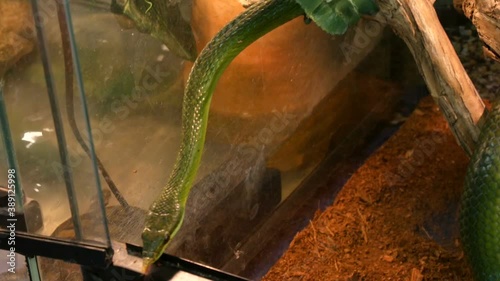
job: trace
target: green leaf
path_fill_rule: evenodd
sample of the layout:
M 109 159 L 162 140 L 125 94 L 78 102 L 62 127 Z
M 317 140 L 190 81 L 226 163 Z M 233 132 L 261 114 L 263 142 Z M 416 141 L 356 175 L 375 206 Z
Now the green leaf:
M 302 7 L 306 13 L 306 15 L 325 31 L 331 34 L 336 35 L 344 34 L 349 27 L 357 23 L 361 17 L 361 15 L 371 15 L 377 13 L 379 9 L 374 0 L 296 0 Z

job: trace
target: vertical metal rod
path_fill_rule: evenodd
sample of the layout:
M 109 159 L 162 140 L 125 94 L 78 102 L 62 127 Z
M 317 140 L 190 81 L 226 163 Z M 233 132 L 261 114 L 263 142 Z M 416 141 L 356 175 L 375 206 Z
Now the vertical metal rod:
M 50 64 L 44 32 L 42 25 L 42 20 L 37 0 L 31 0 L 33 13 L 37 35 L 40 54 L 45 76 L 45 80 L 54 123 L 57 139 L 61 162 L 63 169 L 63 176 L 65 183 L 70 206 L 70 209 L 75 232 L 75 238 L 80 241 L 82 237 L 82 229 L 79 214 L 78 203 L 72 175 L 72 171 L 68 159 L 67 146 L 62 121 L 60 114 L 53 77 Z
M 0 122 L 1 130 L 3 137 L 4 146 L 6 150 L 6 154 L 9 168 L 13 170 L 15 179 L 15 186 L 16 212 L 23 213 L 24 209 L 24 190 L 22 189 L 19 169 L 18 167 L 16 155 L 10 129 L 6 107 L 5 102 L 3 89 L 4 85 L 4 81 L 0 79 Z
M 86 130 L 89 134 L 88 139 L 92 165 L 98 193 L 98 200 L 102 215 L 105 237 L 107 246 L 111 248 L 111 241 L 107 221 L 104 199 L 102 195 L 102 188 L 100 182 L 100 176 L 96 159 L 95 148 L 92 137 L 92 131 L 90 123 L 85 92 L 82 76 L 80 64 L 72 22 L 69 0 L 63 0 L 65 15 L 72 53 L 73 63 L 75 71 L 77 84 L 80 94 L 82 109 Z
M 0 79 L 0 125 L 3 138 L 3 143 L 6 151 L 9 169 L 13 170 L 15 178 L 14 187 L 15 185 L 15 191 L 16 205 L 15 212 L 24 213 L 24 201 L 25 203 L 24 191 L 22 188 L 21 178 L 11 134 L 3 91 L 4 81 Z M 26 257 L 30 278 L 33 281 L 41 281 L 36 257 Z M 26 228 L 29 232 L 27 221 L 29 218 L 25 217 Z
M 36 256 L 32 256 L 34 257 L 28 257 L 26 258 L 27 262 L 27 266 L 29 274 L 30 280 L 31 281 L 42 281 L 40 273 Z

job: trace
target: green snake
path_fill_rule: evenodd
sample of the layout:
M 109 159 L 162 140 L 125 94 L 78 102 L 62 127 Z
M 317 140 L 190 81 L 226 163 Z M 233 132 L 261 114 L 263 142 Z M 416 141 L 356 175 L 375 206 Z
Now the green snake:
M 217 82 L 225 69 L 234 58 L 244 49 L 253 42 L 268 32 L 298 16 L 304 14 L 302 8 L 293 0 L 266 0 L 251 6 L 244 13 L 224 27 L 218 34 L 203 50 L 195 62 L 187 82 L 183 102 L 181 147 L 171 175 L 160 195 L 153 203 L 146 218 L 145 228 L 142 235 L 143 243 L 143 265 L 145 270 L 161 256 L 171 238 L 175 235 L 182 223 L 187 198 L 199 166 L 204 145 L 209 110 L 211 98 Z
M 491 111 L 486 118 L 484 124 L 481 128 L 480 136 L 466 174 L 465 186 L 461 204 L 460 225 L 461 238 L 464 250 L 468 257 L 477 281 L 500 281 L 500 275 L 500 100 L 495 103 Z
M 327 32 L 334 34 L 342 34 L 360 18 L 360 14 L 368 14 L 375 12 L 373 0 L 263 0 L 252 5 L 239 16 L 224 27 L 202 51 L 196 60 L 189 76 L 184 94 L 182 124 L 182 141 L 177 160 L 167 184 L 152 205 L 146 218 L 146 224 L 142 235 L 143 243 L 143 261 L 144 271 L 160 257 L 181 226 L 183 219 L 186 202 L 200 164 L 205 138 L 211 98 L 218 80 L 226 68 L 235 57 L 250 44 L 272 30 L 299 16 L 306 16 L 314 21 Z M 461 216 L 461 232 L 466 252 L 470 260 L 478 281 L 500 281 L 500 160 L 493 155 L 500 155 L 500 151 L 495 152 L 491 145 L 500 144 L 500 128 L 496 129 L 499 134 L 495 140 L 494 127 L 500 120 L 500 114 L 492 113 L 483 130 L 483 136 L 474 157 L 474 162 L 467 174 L 467 182 Z

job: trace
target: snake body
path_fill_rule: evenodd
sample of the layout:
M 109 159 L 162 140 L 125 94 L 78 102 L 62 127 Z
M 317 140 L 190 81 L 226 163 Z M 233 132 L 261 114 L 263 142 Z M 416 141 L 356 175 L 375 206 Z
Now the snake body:
M 461 239 L 465 252 L 472 267 L 476 281 L 500 281 L 500 275 L 500 102 L 497 102 L 487 117 L 480 133 L 479 139 L 467 171 L 461 205 L 460 224 Z
M 145 228 L 142 235 L 143 243 L 143 265 L 145 270 L 161 256 L 171 238 L 175 235 L 182 223 L 186 201 L 200 163 L 205 139 L 210 102 L 217 82 L 226 68 L 235 57 L 249 45 L 270 31 L 304 13 L 300 5 L 293 0 L 265 0 L 252 5 L 234 20 L 227 24 L 203 50 L 195 62 L 187 82 L 183 100 L 182 133 L 181 145 L 174 168 L 167 184 L 163 189 L 159 197 L 153 203 L 146 218 Z
M 143 243 L 143 261 L 145 270 L 159 258 L 182 224 L 186 202 L 200 164 L 205 138 L 211 98 L 218 80 L 231 61 L 246 47 L 265 34 L 279 26 L 305 13 L 301 6 L 294 0 L 263 0 L 252 5 L 239 16 L 224 27 L 201 52 L 191 71 L 184 94 L 182 124 L 182 140 L 177 160 L 167 184 L 152 205 L 146 218 L 146 225 L 142 235 Z M 465 251 L 471 263 L 478 281 L 500 281 L 500 106 L 497 106 L 484 125 L 479 143 L 467 174 L 461 214 L 461 234 Z M 336 0 L 338 11 L 350 12 L 335 14 L 347 25 L 353 14 L 351 9 L 345 9 L 347 3 L 358 3 L 352 7 L 360 11 L 370 6 L 368 2 L 350 0 L 346 1 Z M 319 18 L 327 18 L 327 10 L 311 7 L 311 11 Z M 325 7 L 333 0 L 315 0 L 317 7 Z M 299 1 L 309 4 L 313 2 Z

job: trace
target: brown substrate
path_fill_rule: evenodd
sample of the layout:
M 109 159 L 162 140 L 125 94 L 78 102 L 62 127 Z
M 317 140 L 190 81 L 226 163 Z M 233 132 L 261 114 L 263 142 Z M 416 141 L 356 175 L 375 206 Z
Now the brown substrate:
M 396 134 L 379 149 L 351 178 L 337 197 L 333 205 L 322 213 L 318 212 L 307 228 L 297 234 L 286 253 L 263 279 L 268 281 L 281 280 L 426 280 L 472 280 L 459 243 L 458 224 L 458 207 L 468 160 L 465 154 L 456 143 L 443 116 L 429 96 L 421 102 L 418 108 Z

